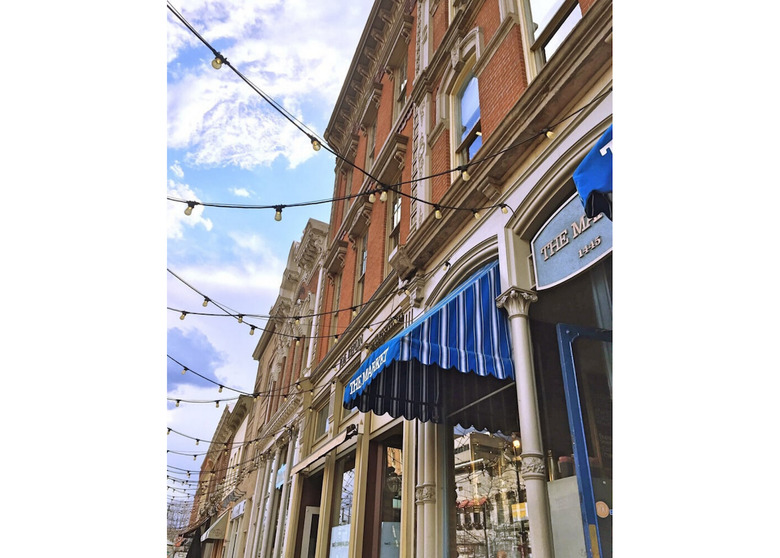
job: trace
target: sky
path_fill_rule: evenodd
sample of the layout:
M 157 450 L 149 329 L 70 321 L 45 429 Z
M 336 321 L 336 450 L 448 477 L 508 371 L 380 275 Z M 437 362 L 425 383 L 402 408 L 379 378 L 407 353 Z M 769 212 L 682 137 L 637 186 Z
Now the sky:
M 324 199 L 332 196 L 335 159 L 327 150 L 313 151 L 309 138 L 287 120 L 226 65 L 216 71 L 212 66 L 213 53 L 169 10 L 166 23 L 167 45 L 167 196 L 210 203 L 273 205 Z M 313 0 L 210 2 L 184 0 L 172 5 L 201 36 L 257 87 L 320 136 L 325 130 L 372 4 L 369 0 L 335 4 Z M 274 220 L 274 210 L 216 208 L 196 206 L 190 216 L 184 215 L 185 204 L 167 201 L 167 307 L 192 312 L 223 313 L 213 303 L 203 309 L 203 295 L 240 314 L 268 314 L 275 301 L 292 242 L 299 241 L 309 217 L 329 222 L 330 204 L 284 209 L 280 223 Z M 231 318 L 189 315 L 182 321 L 179 312 L 167 312 L 167 398 L 211 402 L 207 403 L 168 403 L 167 426 L 175 431 L 168 436 L 168 450 L 204 454 L 208 445 L 177 435 L 176 431 L 203 440 L 211 439 L 227 401 L 216 407 L 215 401 L 239 395 L 191 373 L 182 374 L 183 366 L 224 386 L 251 393 L 258 366 L 251 356 L 261 332 L 249 336 L 249 327 Z M 198 471 L 203 458 L 168 453 L 168 466 Z M 185 485 L 169 481 L 168 495 L 181 499 Z M 262 327 L 261 318 L 249 321 Z

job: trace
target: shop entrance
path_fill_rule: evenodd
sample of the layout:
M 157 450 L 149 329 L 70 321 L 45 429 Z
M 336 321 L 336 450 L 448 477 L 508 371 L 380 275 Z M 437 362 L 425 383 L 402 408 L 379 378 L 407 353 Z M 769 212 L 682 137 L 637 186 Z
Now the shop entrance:
M 612 405 L 611 356 L 612 330 L 607 330 L 559 323 L 556 327 L 561 363 L 564 390 L 571 434 L 575 473 L 580 504 L 585 546 L 588 558 L 612 558 Z

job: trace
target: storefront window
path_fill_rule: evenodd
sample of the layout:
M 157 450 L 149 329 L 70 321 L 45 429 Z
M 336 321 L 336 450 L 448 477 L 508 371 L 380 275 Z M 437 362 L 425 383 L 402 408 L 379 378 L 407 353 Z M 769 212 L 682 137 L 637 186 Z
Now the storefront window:
M 520 439 L 500 433 L 494 434 L 455 427 L 453 448 L 455 489 L 457 495 L 455 503 L 455 545 L 459 557 L 487 558 L 524 558 L 529 556 L 528 537 L 528 523 L 525 500 L 525 485 L 520 475 Z
M 334 498 L 329 549 L 329 558 L 346 558 L 348 555 L 350 539 L 350 527 L 353 505 L 355 468 L 354 454 L 339 460 L 336 464 L 336 472 L 335 477 L 337 481 L 334 490 Z
M 402 436 L 400 426 L 386 437 L 380 440 L 372 440 L 368 470 L 368 488 L 366 499 L 366 508 L 370 514 L 367 520 L 364 535 L 363 556 L 377 556 L 381 558 L 396 558 L 400 556 L 403 469 Z

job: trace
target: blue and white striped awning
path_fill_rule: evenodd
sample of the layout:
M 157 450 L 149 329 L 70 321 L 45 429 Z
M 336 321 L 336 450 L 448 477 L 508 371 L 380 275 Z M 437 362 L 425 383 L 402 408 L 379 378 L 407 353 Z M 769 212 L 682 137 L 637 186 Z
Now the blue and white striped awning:
M 346 385 L 343 404 L 346 409 L 356 407 L 362 411 L 442 423 L 447 416 L 464 426 L 497 428 L 494 420 L 473 404 L 470 412 L 458 414 L 458 410 L 513 384 L 514 375 L 507 316 L 496 305 L 496 297 L 501 293 L 497 261 L 482 268 L 412 324 L 374 351 L 361 365 Z M 503 389 L 505 401 L 492 410 L 509 406 L 508 413 L 514 408 L 514 422 L 518 419 L 514 390 Z

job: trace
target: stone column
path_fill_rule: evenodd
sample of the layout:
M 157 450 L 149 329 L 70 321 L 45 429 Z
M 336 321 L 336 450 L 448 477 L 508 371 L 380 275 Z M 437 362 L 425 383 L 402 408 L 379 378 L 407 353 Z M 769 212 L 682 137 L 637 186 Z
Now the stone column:
M 286 504 L 290 488 L 290 473 L 293 462 L 293 457 L 295 448 L 296 436 L 294 432 L 290 432 L 288 440 L 287 452 L 285 464 L 285 477 L 282 489 L 277 525 L 272 557 L 277 558 L 281 556 L 282 547 L 287 519 L 288 510 L 290 506 Z
M 264 516 L 262 542 L 258 556 L 261 558 L 267 557 L 270 534 L 271 529 L 269 523 L 273 509 L 273 502 L 275 494 L 275 482 L 281 458 L 281 448 L 276 448 L 274 455 L 274 459 L 269 478 L 269 481 L 264 488 L 267 494 Z
M 254 532 L 252 538 L 251 552 L 248 555 L 249 558 L 257 556 L 263 529 L 263 492 L 264 488 L 267 484 L 268 477 L 270 470 L 270 465 L 263 455 L 257 473 L 255 489 L 253 499 L 252 519 L 254 522 Z
M 437 484 L 436 478 L 437 466 L 435 424 L 431 422 L 419 423 L 418 430 L 418 483 L 415 490 L 415 497 L 417 509 L 417 557 L 437 556 L 441 555 L 437 542 L 440 529 L 437 520 L 436 496 Z
M 521 475 L 525 483 L 531 552 L 535 558 L 553 558 L 552 533 L 544 458 L 531 349 L 528 310 L 531 302 L 538 300 L 536 293 L 515 287 L 511 287 L 496 299 L 497 307 L 506 309 L 509 315 L 512 344 L 512 356 L 514 365 L 522 449 Z

